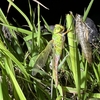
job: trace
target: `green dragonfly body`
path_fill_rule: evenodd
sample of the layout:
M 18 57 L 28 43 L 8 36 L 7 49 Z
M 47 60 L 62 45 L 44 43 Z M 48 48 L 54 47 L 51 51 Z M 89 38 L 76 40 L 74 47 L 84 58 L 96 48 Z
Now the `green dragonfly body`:
M 37 75 L 35 74 L 39 71 L 35 71 L 38 70 L 39 67 L 42 67 L 40 68 L 44 67 L 49 55 L 51 51 L 53 51 L 53 55 L 52 53 L 53 57 L 53 61 L 54 67 L 52 68 L 53 72 L 53 78 L 55 82 L 56 87 L 58 83 L 58 74 L 57 69 L 60 58 L 62 51 L 64 43 L 64 34 L 63 33 L 65 29 L 64 28 L 62 25 L 56 24 L 53 31 L 52 39 L 48 44 L 45 49 L 41 52 L 37 58 L 35 63 L 34 66 L 32 73 L 32 75 Z
M 53 58 L 54 62 L 54 66 L 53 71 L 53 76 L 55 83 L 56 87 L 58 83 L 58 70 L 57 72 L 58 67 L 58 63 L 60 59 L 60 55 L 61 56 L 64 43 L 64 38 L 65 40 L 64 35 L 63 33 L 65 29 L 64 28 L 62 25 L 56 24 L 54 29 L 53 32 L 52 38 L 53 42 L 53 46 L 54 56 L 53 55 L 54 59 Z

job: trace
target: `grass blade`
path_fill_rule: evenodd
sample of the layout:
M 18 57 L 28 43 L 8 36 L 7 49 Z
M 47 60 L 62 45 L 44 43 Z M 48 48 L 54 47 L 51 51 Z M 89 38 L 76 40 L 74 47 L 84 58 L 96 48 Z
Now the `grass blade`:
M 74 32 L 74 23 L 72 23 L 73 21 L 72 15 L 67 14 L 66 17 L 67 24 L 66 27 L 71 30 L 68 34 L 68 38 L 69 50 L 70 55 L 71 63 L 72 70 L 75 83 L 75 85 L 77 89 L 78 94 L 78 98 L 82 97 L 81 96 L 80 91 L 80 75 L 81 77 L 80 71 L 79 60 L 77 47 L 76 36 Z
M 19 13 L 24 17 L 27 22 L 29 26 L 30 30 L 32 30 L 32 25 L 29 19 L 22 10 L 15 5 L 11 0 L 7 0 Z

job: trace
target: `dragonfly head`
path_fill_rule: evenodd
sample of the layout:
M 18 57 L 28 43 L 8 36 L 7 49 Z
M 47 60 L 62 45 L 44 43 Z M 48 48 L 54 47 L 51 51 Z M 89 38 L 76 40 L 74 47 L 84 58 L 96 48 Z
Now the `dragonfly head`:
M 63 33 L 65 29 L 64 26 L 60 25 L 61 24 L 56 24 L 54 29 L 54 33 L 61 33 L 62 34 Z

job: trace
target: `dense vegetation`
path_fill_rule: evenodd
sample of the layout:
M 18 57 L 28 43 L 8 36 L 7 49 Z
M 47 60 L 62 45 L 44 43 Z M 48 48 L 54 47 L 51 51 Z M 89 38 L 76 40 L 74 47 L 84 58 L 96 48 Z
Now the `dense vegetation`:
M 66 34 L 66 38 L 67 42 L 65 42 L 62 55 L 59 63 L 58 70 L 58 80 L 59 82 L 57 87 L 56 87 L 54 82 L 53 81 L 52 71 L 54 69 L 50 67 L 50 62 L 52 58 L 53 54 L 52 53 L 48 54 L 49 49 L 49 43 L 48 38 L 44 38 L 50 36 L 51 36 L 53 32 L 52 31 L 47 23 L 43 17 L 41 18 L 44 22 L 45 26 L 45 30 L 42 30 L 40 26 L 40 7 L 39 3 L 37 7 L 38 11 L 38 15 L 37 28 L 36 26 L 34 22 L 35 22 L 35 14 L 31 7 L 29 0 L 28 0 L 29 6 L 30 18 L 27 17 L 24 12 L 21 11 L 11 0 L 7 0 L 25 19 L 27 23 L 27 25 L 20 26 L 17 22 L 18 26 L 16 27 L 11 24 L 7 19 L 2 10 L 1 8 L 0 11 L 0 70 L 0 100 L 77 100 L 75 99 L 82 100 L 99 100 L 100 98 L 100 65 L 100 52 L 98 48 L 96 48 L 100 46 L 99 42 L 93 46 L 92 51 L 93 60 L 92 63 L 88 63 L 78 46 L 76 37 L 76 34 L 72 34 L 75 32 L 75 28 L 74 23 L 72 23 L 73 18 L 71 14 L 67 14 L 65 20 L 66 18 L 66 29 L 70 31 Z M 33 73 L 34 66 L 38 58 L 42 58 L 41 59 L 40 63 L 46 62 L 44 67 L 38 66 L 40 67 L 35 69 L 35 70 L 37 74 Z M 92 6 L 93 0 L 91 0 L 91 1 L 87 9 L 84 14 L 83 20 L 84 22 L 86 18 L 91 7 Z M 30 28 L 27 30 L 25 29 Z

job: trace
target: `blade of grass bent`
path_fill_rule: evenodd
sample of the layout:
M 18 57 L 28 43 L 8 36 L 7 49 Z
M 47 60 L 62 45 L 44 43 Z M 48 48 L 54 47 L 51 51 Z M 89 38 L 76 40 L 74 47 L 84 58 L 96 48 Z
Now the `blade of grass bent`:
M 0 52 L 4 53 L 6 55 L 15 63 L 17 63 L 15 64 L 19 66 L 17 67 L 19 67 L 21 71 L 27 79 L 28 77 L 29 79 L 29 76 L 24 67 L 12 54 L 12 53 L 9 52 L 5 47 L 2 41 L 0 41 L 0 49 L 1 51 Z
M 15 31 L 20 32 L 24 34 L 28 35 L 32 34 L 32 32 L 28 30 L 21 28 L 9 25 L 1 23 L 0 24 L 1 25 L 7 27 L 7 28 L 15 30 Z
M 14 88 L 15 88 L 18 95 L 20 99 L 21 100 L 26 100 L 26 99 L 22 91 L 15 78 L 12 72 L 9 67 L 8 62 L 7 64 L 8 58 L 8 56 L 5 60 L 4 58 L 5 64 L 5 68 L 6 66 L 5 70 L 6 68 L 7 73 L 9 76 L 14 86 Z
M 29 26 L 30 30 L 32 30 L 32 25 L 29 19 L 22 10 L 17 7 L 11 0 L 7 0 L 19 13 L 24 17 L 27 22 Z

